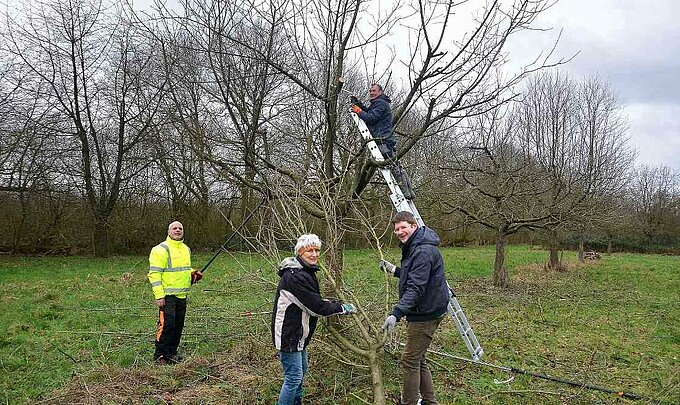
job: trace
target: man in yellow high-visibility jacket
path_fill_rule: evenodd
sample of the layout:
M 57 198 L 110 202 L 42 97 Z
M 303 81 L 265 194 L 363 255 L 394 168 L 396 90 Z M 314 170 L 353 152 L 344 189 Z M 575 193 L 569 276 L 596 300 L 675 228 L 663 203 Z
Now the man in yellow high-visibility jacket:
M 181 336 L 186 312 L 186 299 L 190 286 L 202 278 L 202 273 L 191 268 L 191 252 L 189 247 L 183 243 L 184 232 L 183 225 L 176 220 L 169 225 L 167 239 L 152 249 L 149 258 L 149 270 L 148 277 L 151 284 L 156 304 L 159 308 L 159 318 L 156 336 L 154 360 L 160 364 L 176 363 L 180 360 L 177 351 Z

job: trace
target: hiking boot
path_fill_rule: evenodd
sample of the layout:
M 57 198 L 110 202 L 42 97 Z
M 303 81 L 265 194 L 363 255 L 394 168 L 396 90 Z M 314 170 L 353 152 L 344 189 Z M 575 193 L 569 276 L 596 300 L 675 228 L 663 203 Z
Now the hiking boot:
M 168 360 L 172 363 L 179 363 L 183 361 L 184 359 L 183 357 L 177 354 L 174 355 L 170 356 L 169 356 Z
M 406 200 L 414 200 L 415 196 L 411 189 L 404 187 L 400 187 L 403 195 Z
M 391 172 L 405 199 L 409 200 L 413 200 L 415 198 L 410 181 L 408 177 L 401 167 L 397 164 L 391 167 Z
M 154 362 L 158 365 L 167 365 L 171 363 L 163 356 L 161 356 L 154 360 Z

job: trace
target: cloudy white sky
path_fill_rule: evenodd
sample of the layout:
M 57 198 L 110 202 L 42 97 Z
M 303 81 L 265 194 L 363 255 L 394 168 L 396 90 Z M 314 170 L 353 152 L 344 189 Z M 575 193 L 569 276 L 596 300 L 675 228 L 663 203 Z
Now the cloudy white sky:
M 536 32 L 516 38 L 509 46 L 511 58 L 530 60 L 542 50 L 550 50 L 561 29 L 561 36 L 556 53 L 557 57 L 569 57 L 578 53 L 574 59 L 562 68 L 576 80 L 596 75 L 609 82 L 619 96 L 629 120 L 629 133 L 631 145 L 638 151 L 637 163 L 657 166 L 665 165 L 680 171 L 680 24 L 677 20 L 680 15 L 680 0 L 559 0 L 553 7 L 540 15 L 535 25 L 542 28 L 552 28 L 551 32 Z M 151 4 L 151 0 L 136 0 L 136 4 L 144 8 Z M 166 0 L 170 6 L 177 5 L 177 0 Z M 384 6 L 384 0 L 374 3 Z
M 680 25 L 677 20 L 680 13 L 680 0 L 653 0 L 645 1 L 623 0 L 561 0 L 537 19 L 537 26 L 554 28 L 550 33 L 535 33 L 511 44 L 511 52 L 524 53 L 531 49 L 548 49 L 562 28 L 562 34 L 557 51 L 557 55 L 566 57 L 580 52 L 577 57 L 563 68 L 575 79 L 597 75 L 611 84 L 625 106 L 625 112 L 629 118 L 631 143 L 638 152 L 637 164 L 665 165 L 680 171 Z

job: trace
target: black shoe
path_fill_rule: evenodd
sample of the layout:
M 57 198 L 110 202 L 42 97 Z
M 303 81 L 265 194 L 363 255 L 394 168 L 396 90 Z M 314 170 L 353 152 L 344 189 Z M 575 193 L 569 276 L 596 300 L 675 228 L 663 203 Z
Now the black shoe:
M 177 354 L 174 355 L 170 356 L 169 356 L 168 360 L 172 363 L 179 363 L 183 361 L 184 359 L 183 357 Z
M 170 362 L 166 357 L 162 356 L 160 356 L 154 360 L 155 364 L 160 365 L 166 365 L 170 364 Z

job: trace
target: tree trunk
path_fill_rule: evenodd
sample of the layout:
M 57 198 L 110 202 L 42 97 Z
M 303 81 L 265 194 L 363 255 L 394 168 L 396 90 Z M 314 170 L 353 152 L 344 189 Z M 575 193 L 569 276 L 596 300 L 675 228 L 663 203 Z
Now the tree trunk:
M 611 254 L 612 252 L 612 242 L 611 237 L 608 242 L 607 251 L 608 254 Z
M 21 212 L 21 219 L 15 231 L 13 236 L 12 247 L 12 252 L 17 252 L 19 248 L 21 239 L 24 233 L 24 230 L 28 214 L 27 211 L 25 195 L 23 190 L 19 192 L 19 197 Z M 44 246 L 38 246 L 39 250 Z M 35 248 L 35 246 L 32 247 Z
M 548 268 L 552 270 L 561 270 L 561 265 L 559 255 L 559 250 L 558 248 L 555 244 L 551 244 L 549 248 L 549 257 Z
M 584 243 L 583 238 L 580 238 L 579 240 L 578 251 L 578 258 L 579 262 L 583 263 L 585 260 L 584 247 Z
M 385 392 L 382 373 L 380 360 L 381 348 L 370 347 L 368 352 L 369 358 L 369 366 L 371 374 L 373 394 L 373 405 L 385 405 L 386 401 Z
M 109 253 L 108 228 L 108 223 L 106 219 L 96 220 L 94 226 L 94 233 L 93 248 L 95 257 L 108 257 Z
M 507 271 L 504 267 L 505 251 L 505 237 L 506 235 L 502 233 L 498 233 L 496 241 L 496 252 L 494 264 L 493 285 L 497 287 L 508 288 L 508 275 Z

